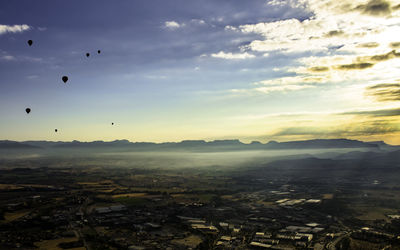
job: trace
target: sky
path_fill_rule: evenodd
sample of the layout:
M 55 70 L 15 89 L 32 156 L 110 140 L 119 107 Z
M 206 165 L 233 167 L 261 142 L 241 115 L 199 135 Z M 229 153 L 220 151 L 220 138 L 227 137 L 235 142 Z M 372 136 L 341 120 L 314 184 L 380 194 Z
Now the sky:
M 343 0 L 339 1 L 317 0 L 146 0 L 94 0 L 80 1 L 40 0 L 0 1 L 0 139 L 19 140 L 85 141 L 125 139 L 132 141 L 166 142 L 193 139 L 239 139 L 244 142 L 256 140 L 261 142 L 336 138 L 345 138 L 369 141 L 383 140 L 392 144 L 400 143 L 400 0 Z M 65 75 L 70 78 L 65 85 L 61 79 Z M 31 114 L 25 114 L 25 108 L 31 108 Z M 33 46 L 27 45 L 27 40 L 33 40 Z

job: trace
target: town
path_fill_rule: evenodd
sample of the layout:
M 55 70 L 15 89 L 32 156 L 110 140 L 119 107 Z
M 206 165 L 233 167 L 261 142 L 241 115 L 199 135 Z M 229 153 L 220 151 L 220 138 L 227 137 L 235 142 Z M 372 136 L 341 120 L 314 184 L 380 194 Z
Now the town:
M 317 186 L 282 177 L 270 176 L 252 176 L 251 171 L 244 176 L 235 171 L 224 174 L 211 174 L 204 170 L 187 173 L 181 171 L 91 167 L 93 168 L 56 168 L 41 167 L 37 168 L 11 168 L 1 170 L 0 249 L 351 249 L 398 249 L 400 245 L 400 211 L 384 205 L 372 211 L 365 211 L 364 218 L 356 208 L 363 206 L 363 199 L 369 202 L 373 199 L 382 202 L 388 202 L 377 182 L 368 183 L 357 193 L 348 183 L 333 187 L 329 184 Z M 397 204 L 396 191 L 390 194 L 393 208 Z M 355 198 L 351 206 L 345 203 Z

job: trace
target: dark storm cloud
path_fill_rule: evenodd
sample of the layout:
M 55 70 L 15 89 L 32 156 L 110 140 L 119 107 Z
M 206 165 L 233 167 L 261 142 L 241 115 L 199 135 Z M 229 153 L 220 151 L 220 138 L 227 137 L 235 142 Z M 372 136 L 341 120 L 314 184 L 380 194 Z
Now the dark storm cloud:
M 366 4 L 357 6 L 356 9 L 357 10 L 364 14 L 374 16 L 378 16 L 389 15 L 391 12 L 392 11 L 390 3 L 383 0 L 371 0 Z
M 375 98 L 379 101 L 399 101 L 400 99 L 400 83 L 393 83 L 389 84 L 379 84 L 367 87 L 365 95 L 374 97 Z

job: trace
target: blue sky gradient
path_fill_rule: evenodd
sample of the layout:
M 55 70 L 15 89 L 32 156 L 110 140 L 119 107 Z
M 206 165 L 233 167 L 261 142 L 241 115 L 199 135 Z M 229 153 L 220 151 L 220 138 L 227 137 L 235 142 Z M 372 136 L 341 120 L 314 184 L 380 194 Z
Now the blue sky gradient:
M 390 44 L 397 42 L 396 36 L 386 37 L 398 24 L 397 1 L 387 2 L 393 7 L 380 13 L 360 12 L 355 13 L 354 8 L 338 12 L 325 1 L 308 0 L 292 1 L 173 0 L 71 1 L 30 1 L 17 0 L 0 2 L 0 138 L 19 140 L 103 140 L 126 139 L 134 141 L 177 141 L 185 139 L 211 139 L 238 138 L 244 141 L 258 140 L 262 141 L 344 137 L 368 140 L 384 139 L 394 143 L 400 142 L 396 116 L 378 118 L 363 114 L 347 115 L 353 111 L 376 111 L 397 109 L 398 98 L 392 96 L 383 102 L 378 97 L 383 92 L 368 94 L 373 85 L 396 82 L 397 56 L 393 55 L 389 78 L 375 76 L 379 69 L 376 65 L 386 63 L 373 61 L 373 68 L 363 69 L 336 66 L 336 62 L 348 66 L 363 57 L 383 54 L 391 51 Z M 388 29 L 376 35 L 373 24 L 378 21 Z M 378 45 L 365 52 L 359 49 L 363 44 L 377 41 Z M 364 26 L 350 26 L 351 21 L 364 21 Z M 61 82 L 62 75 L 70 77 L 67 85 Z M 12 30 L 13 25 L 29 27 L 22 30 Z M 352 4 L 367 6 L 368 1 L 357 1 Z M 28 106 L 33 110 L 28 116 L 23 112 Z M 319 66 L 331 69 L 311 72 Z M 30 38 L 35 42 L 30 48 L 26 43 Z M 330 20 L 322 16 L 332 13 Z M 60 133 L 54 133 L 56 127 Z

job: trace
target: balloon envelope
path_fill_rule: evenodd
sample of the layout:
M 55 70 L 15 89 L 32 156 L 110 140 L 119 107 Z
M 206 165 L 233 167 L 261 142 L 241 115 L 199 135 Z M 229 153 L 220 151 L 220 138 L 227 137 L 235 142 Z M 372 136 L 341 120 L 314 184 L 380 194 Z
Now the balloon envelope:
M 26 110 L 25 110 L 28 115 L 31 111 L 31 109 L 30 108 L 26 108 Z
M 28 40 L 27 42 L 30 47 L 33 43 L 33 41 L 32 40 Z
M 100 50 L 97 51 L 99 55 L 101 52 Z
M 58 132 L 57 128 L 56 130 L 55 128 L 55 132 Z
M 67 76 L 63 76 L 62 79 L 62 80 L 65 84 L 68 80 L 68 77 Z
M 90 53 L 86 53 L 86 57 L 89 57 L 90 55 Z

